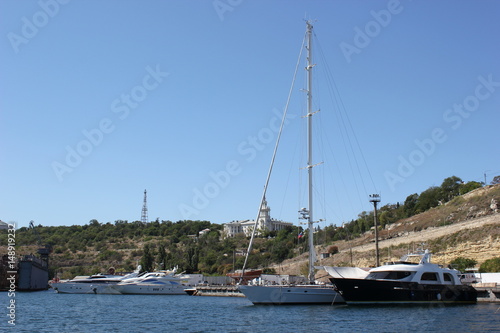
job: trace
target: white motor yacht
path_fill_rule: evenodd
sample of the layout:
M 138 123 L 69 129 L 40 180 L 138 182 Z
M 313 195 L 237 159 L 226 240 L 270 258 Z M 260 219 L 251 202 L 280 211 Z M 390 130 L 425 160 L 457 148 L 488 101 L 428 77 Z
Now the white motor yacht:
M 49 285 L 58 293 L 85 294 L 120 294 L 114 289 L 110 287 L 125 279 L 137 277 L 141 268 L 139 267 L 134 272 L 126 275 L 114 275 L 114 269 L 110 270 L 109 274 L 99 274 L 88 276 L 78 276 L 70 280 L 62 280 L 56 279 L 49 282 Z
M 74 279 L 68 280 L 53 281 L 49 282 L 50 286 L 58 293 L 87 294 L 119 294 L 111 286 L 121 281 L 125 276 L 111 275 L 98 274 L 87 277 L 75 277 Z
M 172 273 L 162 272 L 150 272 L 138 277 L 125 279 L 116 284 L 112 285 L 112 287 L 117 293 L 126 294 L 143 294 L 166 295 L 187 295 L 184 289 L 186 288 L 182 283 L 182 279 L 176 276 Z

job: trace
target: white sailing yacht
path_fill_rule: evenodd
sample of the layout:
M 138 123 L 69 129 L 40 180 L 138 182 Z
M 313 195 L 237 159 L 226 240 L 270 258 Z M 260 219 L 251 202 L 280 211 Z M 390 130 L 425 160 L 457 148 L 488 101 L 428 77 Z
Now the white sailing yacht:
M 307 135 L 308 139 L 308 160 L 307 164 L 308 174 L 308 209 L 304 208 L 299 211 L 302 218 L 307 220 L 308 228 L 309 262 L 309 272 L 308 276 L 309 284 L 305 285 L 240 285 L 239 289 L 253 304 L 272 304 L 276 305 L 285 304 L 327 304 L 346 303 L 341 295 L 334 290 L 332 285 L 327 285 L 315 284 L 314 268 L 314 264 L 316 260 L 316 255 L 313 242 L 313 218 L 312 209 L 313 205 L 312 194 L 312 170 L 313 166 L 312 155 L 312 116 L 314 113 L 312 110 L 312 70 L 314 66 L 312 63 L 312 33 L 313 27 L 311 22 L 307 21 L 306 37 L 307 41 L 307 64 L 306 68 L 307 74 L 307 111 L 308 131 Z M 268 175 L 261 202 L 264 200 L 274 159 L 274 155 Z M 246 256 L 251 253 L 251 248 L 254 234 L 253 233 Z M 280 141 L 278 136 L 274 154 L 276 153 L 277 143 Z M 245 260 L 243 271 L 244 272 L 247 260 Z

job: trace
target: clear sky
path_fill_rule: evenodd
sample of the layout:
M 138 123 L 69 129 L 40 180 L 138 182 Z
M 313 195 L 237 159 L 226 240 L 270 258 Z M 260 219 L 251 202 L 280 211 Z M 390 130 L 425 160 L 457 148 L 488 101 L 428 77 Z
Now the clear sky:
M 116 1 L 42 0 L 38 1 L 0 1 L 0 219 L 26 227 L 31 219 L 42 225 L 86 224 L 92 219 L 104 222 L 140 220 L 144 188 L 148 191 L 149 220 L 207 220 L 216 223 L 255 218 L 276 136 L 276 123 L 285 105 L 305 30 L 305 18 L 314 20 L 314 30 L 328 67 L 315 57 L 318 93 L 314 95 L 319 112 L 321 145 L 335 157 L 317 154 L 315 174 L 326 176 L 315 185 L 319 200 L 313 218 L 327 220 L 321 224 L 338 224 L 356 218 L 358 213 L 372 209 L 367 194 L 380 193 L 383 204 L 403 202 L 407 196 L 441 184 L 444 178 L 455 175 L 466 181 L 489 181 L 500 172 L 499 136 L 500 104 L 500 1 L 410 1 L 271 1 L 267 0 L 173 1 Z M 304 204 L 304 181 L 295 181 L 305 153 L 299 139 L 303 121 L 299 115 L 304 105 L 304 79 L 299 79 L 294 89 L 293 102 L 268 192 L 271 217 L 297 223 L 297 212 Z M 349 120 L 336 110 L 319 75 L 327 67 L 333 77 Z M 352 127 L 355 136 L 343 136 L 342 119 Z M 352 154 L 358 156 L 356 161 L 346 158 Z

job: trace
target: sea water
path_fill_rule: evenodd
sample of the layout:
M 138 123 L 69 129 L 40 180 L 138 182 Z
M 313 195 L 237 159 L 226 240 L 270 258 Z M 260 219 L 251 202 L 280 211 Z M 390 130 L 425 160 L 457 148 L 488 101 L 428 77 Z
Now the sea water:
M 58 294 L 51 290 L 39 292 L 23 293 L 19 292 L 15 293 L 15 321 L 10 323 L 8 304 L 10 300 L 6 293 L 0 293 L 0 303 L 3 313 L 0 325 L 0 332 L 200 332 L 368 332 L 469 332 L 500 331 L 500 304 L 484 304 L 452 306 L 371 306 L 322 305 L 256 306 L 244 297 L 216 297 L 177 295 L 106 295 L 80 294 Z

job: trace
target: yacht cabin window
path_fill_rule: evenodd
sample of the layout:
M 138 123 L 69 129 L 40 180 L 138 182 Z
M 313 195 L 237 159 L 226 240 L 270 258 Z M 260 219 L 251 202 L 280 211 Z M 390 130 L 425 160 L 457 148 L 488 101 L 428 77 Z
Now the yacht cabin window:
M 454 282 L 452 274 L 448 273 L 444 273 L 443 276 L 444 274 L 444 281 L 447 282 L 452 282 L 452 283 Z
M 421 280 L 424 281 L 438 281 L 438 278 L 437 273 L 433 272 L 426 272 L 422 274 Z
M 380 272 L 373 272 L 369 274 L 366 278 L 367 279 L 374 279 L 393 280 L 398 280 L 403 279 L 411 275 L 411 272 L 407 271 L 384 271 Z

